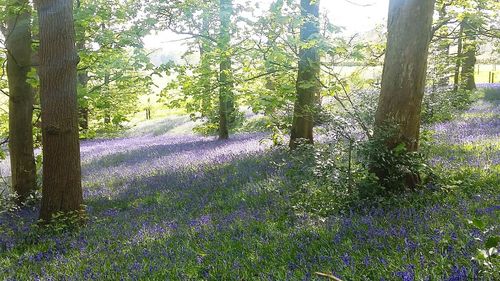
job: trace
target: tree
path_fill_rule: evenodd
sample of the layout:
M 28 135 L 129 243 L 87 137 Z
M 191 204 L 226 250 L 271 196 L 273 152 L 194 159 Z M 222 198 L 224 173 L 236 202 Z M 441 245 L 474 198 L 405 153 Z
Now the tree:
M 220 62 L 219 81 L 220 85 L 219 90 L 219 139 L 229 139 L 229 129 L 231 120 L 234 115 L 234 91 L 233 93 L 234 86 L 232 65 L 231 58 L 231 17 L 233 13 L 233 7 L 232 0 L 220 0 L 220 32 L 218 40 L 218 50 L 220 54 Z
M 8 0 L 6 8 L 7 10 L 6 25 L 2 28 L 5 38 L 7 53 L 7 72 L 9 91 L 9 147 L 11 166 L 11 172 L 12 188 L 19 197 L 18 202 L 24 202 L 28 196 L 36 190 L 36 168 L 34 154 L 32 117 L 33 119 L 33 105 L 34 101 L 33 90 L 31 86 L 27 81 L 29 72 L 31 71 L 32 42 L 31 35 L 31 6 L 29 0 Z
M 296 86 L 296 100 L 294 108 L 293 124 L 291 129 L 290 148 L 295 148 L 300 139 L 305 139 L 307 143 L 313 143 L 313 131 L 314 117 L 317 103 L 316 102 L 320 87 L 319 81 L 320 67 L 320 57 L 317 42 L 320 36 L 319 13 L 320 0 L 301 0 L 301 13 L 303 20 L 300 33 L 301 44 L 299 54 L 299 59 L 298 74 Z
M 475 67 L 477 59 L 476 60 L 477 46 L 476 37 L 472 22 L 466 19 L 465 23 L 464 34 L 465 34 L 464 47 L 464 59 L 462 69 L 461 77 L 463 88 L 466 90 L 476 90 L 475 75 Z
M 76 4 L 74 15 L 75 19 L 76 39 L 77 50 L 80 58 L 78 70 L 78 100 L 79 104 L 81 137 L 93 137 L 97 131 L 113 131 L 121 128 L 121 124 L 127 120 L 128 115 L 137 111 L 140 94 L 149 92 L 152 82 L 151 73 L 154 67 L 151 63 L 143 44 L 142 39 L 151 29 L 151 25 L 138 15 L 143 12 L 143 1 L 99 0 L 78 0 Z
M 389 4 L 388 29 L 388 35 L 385 60 L 382 78 L 381 93 L 375 117 L 375 137 L 380 138 L 384 137 L 386 146 L 390 151 L 403 144 L 407 152 L 417 151 L 419 146 L 420 114 L 426 79 L 427 62 L 435 0 L 391 0 Z M 375 173 L 382 182 L 388 175 L 388 167 L 377 167 L 373 169 Z M 419 181 L 419 176 L 412 173 L 407 175 L 406 186 L 414 188 Z M 387 131 L 388 126 L 395 127 L 393 131 Z
M 39 69 L 42 119 L 43 173 L 42 206 L 41 204 L 40 218 L 45 221 L 50 221 L 53 215 L 59 212 L 66 213 L 81 212 L 83 200 L 81 181 L 81 169 L 79 143 L 77 92 L 77 65 L 79 61 L 75 45 L 75 33 L 73 17 L 73 0 L 36 0 L 36 4 L 38 12 L 40 33 L 40 45 L 39 50 L 40 64 Z
M 186 109 L 192 119 L 204 121 L 202 125 L 196 127 L 195 130 L 205 133 L 218 135 L 220 139 L 229 139 L 229 131 L 237 125 L 240 116 L 237 109 L 236 102 L 235 87 L 239 86 L 241 80 L 236 78 L 236 69 L 241 70 L 242 63 L 236 55 L 243 49 L 241 45 L 248 40 L 240 35 L 242 29 L 241 25 L 247 24 L 241 13 L 248 8 L 243 5 L 235 5 L 232 0 L 209 1 L 189 0 L 187 1 L 158 1 L 149 8 L 159 21 L 159 28 L 167 29 L 178 34 L 189 36 L 185 39 L 189 48 L 184 54 L 182 63 L 176 63 L 170 62 L 169 68 L 173 68 L 176 77 L 162 93 L 170 107 L 182 107 Z M 193 57 L 193 54 L 199 54 L 199 60 Z M 233 28 L 239 24 L 239 29 Z M 169 90 L 179 90 L 173 93 Z M 238 39 L 239 43 L 232 43 Z

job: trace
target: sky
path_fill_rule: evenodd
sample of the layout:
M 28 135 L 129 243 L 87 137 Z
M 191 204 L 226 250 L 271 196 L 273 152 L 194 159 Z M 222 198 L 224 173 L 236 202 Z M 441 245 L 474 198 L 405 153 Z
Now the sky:
M 322 13 L 326 13 L 329 17 L 332 23 L 338 26 L 343 26 L 347 34 L 362 33 L 372 30 L 376 25 L 385 23 L 387 17 L 389 0 L 321 0 L 320 6 Z M 162 32 L 145 37 L 145 41 L 146 48 L 159 51 L 156 52 L 157 59 L 171 59 L 180 57 L 185 49 L 182 41 L 182 37 L 170 32 Z M 268 7 L 273 0 L 255 0 L 261 3 L 262 7 Z

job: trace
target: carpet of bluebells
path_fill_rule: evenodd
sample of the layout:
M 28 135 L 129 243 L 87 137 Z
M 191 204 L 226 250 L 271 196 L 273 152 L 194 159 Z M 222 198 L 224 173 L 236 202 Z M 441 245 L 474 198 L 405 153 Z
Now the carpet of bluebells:
M 500 99 L 490 92 L 500 92 L 500 84 L 486 88 L 486 96 L 454 120 L 431 126 L 433 136 L 427 145 L 436 173 L 446 176 L 446 184 L 440 187 L 430 186 L 416 194 L 405 195 L 384 203 L 355 208 L 321 219 L 295 214 L 289 205 L 286 189 L 289 183 L 281 166 L 274 165 L 284 156 L 266 143 L 264 134 L 239 134 L 226 143 L 198 136 L 146 135 L 118 139 L 88 141 L 81 143 L 84 193 L 89 219 L 86 227 L 70 232 L 44 231 L 36 228 L 37 207 L 28 207 L 15 212 L 0 214 L 0 280 L 325 280 L 315 272 L 334 275 L 343 280 L 490 280 L 478 263 L 472 259 L 483 246 L 486 232 L 470 222 L 480 218 L 490 233 L 500 234 Z

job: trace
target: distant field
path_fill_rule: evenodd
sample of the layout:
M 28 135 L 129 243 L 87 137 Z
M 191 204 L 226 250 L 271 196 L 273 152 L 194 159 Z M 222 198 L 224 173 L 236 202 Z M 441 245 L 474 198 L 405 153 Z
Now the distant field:
M 500 82 L 500 65 L 477 65 L 476 68 L 476 76 L 475 74 L 476 79 L 476 83 L 488 83 L 489 75 L 490 73 L 494 73 L 494 82 Z

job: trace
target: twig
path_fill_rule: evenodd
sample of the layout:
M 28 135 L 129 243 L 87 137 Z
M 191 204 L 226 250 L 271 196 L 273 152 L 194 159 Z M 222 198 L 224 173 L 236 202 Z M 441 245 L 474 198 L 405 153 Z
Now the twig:
M 319 276 L 328 278 L 332 280 L 338 281 L 342 281 L 342 280 L 330 274 L 323 273 L 319 272 L 315 272 L 315 274 Z

